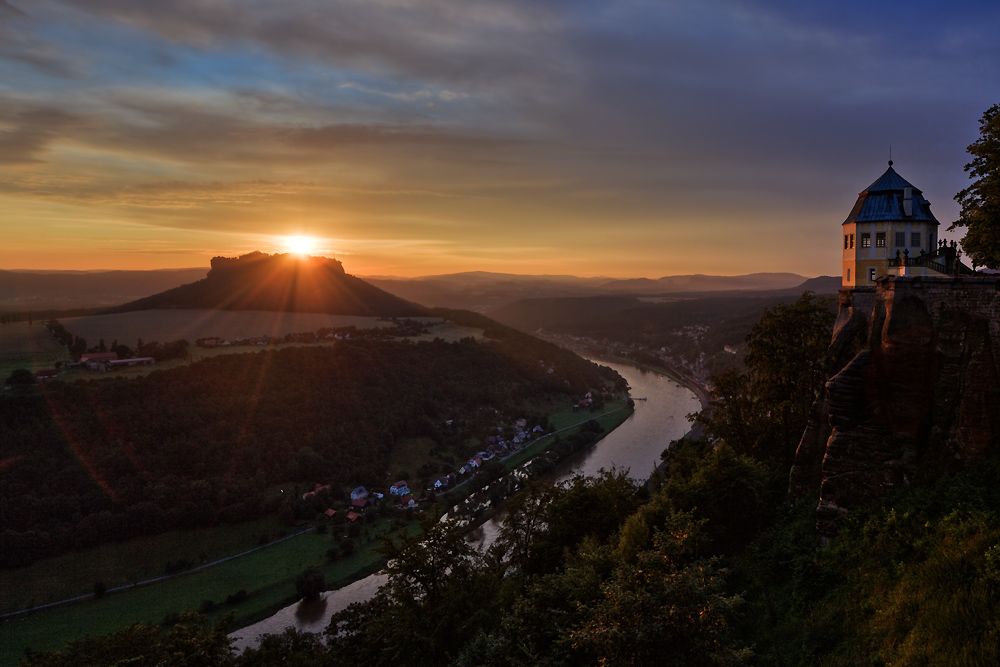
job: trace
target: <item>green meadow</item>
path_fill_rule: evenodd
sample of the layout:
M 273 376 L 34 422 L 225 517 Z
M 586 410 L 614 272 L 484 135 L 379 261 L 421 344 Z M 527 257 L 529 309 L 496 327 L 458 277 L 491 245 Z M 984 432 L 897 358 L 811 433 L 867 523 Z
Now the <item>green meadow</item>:
M 238 628 L 260 620 L 295 600 L 295 577 L 312 564 L 322 566 L 328 586 L 336 588 L 380 568 L 381 556 L 374 551 L 382 536 L 405 525 L 408 531 L 416 528 L 416 522 L 405 522 L 404 514 L 370 519 L 354 538 L 343 537 L 344 525 L 333 526 L 322 534 L 314 530 L 280 540 L 285 529 L 273 518 L 229 526 L 167 533 L 95 548 L 36 563 L 26 568 L 0 572 L 0 598 L 5 612 L 92 593 L 95 581 L 102 581 L 108 589 L 163 575 L 166 562 L 187 560 L 197 565 L 261 546 L 261 538 L 278 539 L 249 554 L 163 581 L 110 593 L 103 597 L 30 612 L 0 622 L 0 667 L 16 664 L 26 650 L 59 650 L 67 641 L 90 634 L 105 634 L 137 622 L 156 624 L 179 612 L 203 610 L 214 620 L 232 611 Z M 549 419 L 565 438 L 574 427 L 594 418 L 609 432 L 631 414 L 621 402 L 608 402 L 600 413 L 560 411 Z M 545 451 L 557 438 L 553 435 L 541 438 L 504 462 L 508 470 Z M 326 553 L 332 549 L 341 553 L 343 542 L 353 543 L 353 553 L 331 560 Z M 226 599 L 245 590 L 246 598 L 238 603 L 226 603 Z

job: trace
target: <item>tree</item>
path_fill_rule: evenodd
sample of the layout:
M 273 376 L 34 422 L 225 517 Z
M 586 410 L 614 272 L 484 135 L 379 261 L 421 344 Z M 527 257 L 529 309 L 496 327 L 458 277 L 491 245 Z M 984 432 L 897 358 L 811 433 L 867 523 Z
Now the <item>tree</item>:
M 326 590 L 326 584 L 323 572 L 319 567 L 314 566 L 310 566 L 296 577 L 295 584 L 298 594 L 302 596 L 305 600 L 312 601 L 318 600 L 322 592 Z
M 696 413 L 697 420 L 706 425 L 709 435 L 723 439 L 740 454 L 750 455 L 760 460 L 769 460 L 786 472 L 791 467 L 795 451 L 808 418 L 810 408 L 829 375 L 828 351 L 834 317 L 827 300 L 806 292 L 796 301 L 765 310 L 746 338 L 748 353 L 744 361 L 746 372 L 732 370 L 712 379 L 715 385 L 710 409 Z
M 35 375 L 29 370 L 23 368 L 14 370 L 6 380 L 6 385 L 11 386 L 30 386 L 36 383 Z
M 419 516 L 420 532 L 410 535 L 403 529 L 394 538 L 385 538 L 379 550 L 388 560 L 385 571 L 389 580 L 370 601 L 353 605 L 333 616 L 326 632 L 330 645 L 343 664 L 391 664 L 401 667 L 408 665 L 449 664 L 462 645 L 491 614 L 501 577 L 492 575 L 495 570 L 484 565 L 483 557 L 466 540 L 453 521 L 441 521 L 440 511 L 435 511 Z
M 747 663 L 752 654 L 741 646 L 732 628 L 732 620 L 742 599 L 725 593 L 725 570 L 719 568 L 715 559 L 686 562 L 678 556 L 683 547 L 673 543 L 680 541 L 675 535 L 665 531 L 656 531 L 653 549 L 639 553 L 635 563 L 619 563 L 610 580 L 601 585 L 602 597 L 589 611 L 589 619 L 572 634 L 577 649 L 592 652 L 602 665 L 734 665 Z
M 1000 103 L 985 111 L 980 121 L 980 137 L 966 149 L 973 157 L 972 161 L 964 166 L 964 170 L 975 180 L 969 187 L 959 192 L 954 199 L 963 207 L 960 216 L 949 228 L 966 227 L 968 231 L 962 241 L 963 248 L 974 265 L 984 265 L 992 269 L 1000 268 Z
M 192 614 L 182 614 L 175 625 L 167 632 L 156 626 L 140 624 L 106 635 L 93 635 L 69 642 L 65 648 L 55 653 L 33 653 L 20 663 L 22 667 L 120 667 L 124 665 L 183 665 L 187 667 L 216 667 L 232 664 L 231 640 L 227 636 L 232 620 L 231 616 L 225 617 L 213 627 L 204 617 Z

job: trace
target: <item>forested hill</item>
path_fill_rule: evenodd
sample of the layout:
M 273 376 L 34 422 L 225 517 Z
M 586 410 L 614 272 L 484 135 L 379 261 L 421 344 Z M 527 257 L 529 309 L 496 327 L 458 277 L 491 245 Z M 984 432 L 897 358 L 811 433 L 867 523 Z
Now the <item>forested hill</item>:
M 496 429 L 545 405 L 569 405 L 572 398 L 591 390 L 624 388 L 619 374 L 519 333 L 508 340 L 417 343 L 366 339 L 343 341 L 335 346 L 298 347 L 255 353 L 226 355 L 128 380 L 121 378 L 72 383 L 52 382 L 28 391 L 0 394 L 0 566 L 12 567 L 75 548 L 169 529 L 251 519 L 275 511 L 314 517 L 317 508 L 282 507 L 277 485 L 299 484 L 305 490 L 318 481 L 343 491 L 359 484 L 383 486 L 400 477 L 419 482 L 450 469 L 476 452 Z M 436 453 L 427 470 L 392 470 L 389 461 L 399 442 L 417 437 L 433 439 Z
M 402 317 L 426 314 L 426 308 L 395 296 L 345 272 L 341 263 L 335 259 L 287 254 L 269 255 L 258 251 L 235 258 L 216 257 L 211 260 L 212 268 L 204 279 L 110 309 L 105 312 L 112 313 L 154 309 L 195 308 L 289 312 L 312 312 L 344 315 Z

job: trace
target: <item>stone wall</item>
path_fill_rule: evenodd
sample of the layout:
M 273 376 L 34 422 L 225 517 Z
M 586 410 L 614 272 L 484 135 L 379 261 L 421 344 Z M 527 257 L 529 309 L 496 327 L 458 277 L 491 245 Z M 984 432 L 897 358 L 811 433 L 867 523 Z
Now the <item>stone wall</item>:
M 951 278 L 891 277 L 880 279 L 875 291 L 842 290 L 831 350 L 833 358 L 850 358 L 826 386 L 826 395 L 818 401 L 798 450 L 790 484 L 793 495 L 821 486 L 816 520 L 822 537 L 835 535 L 840 519 L 854 507 L 871 501 L 912 480 L 932 478 L 1000 451 L 1000 328 L 1000 277 Z

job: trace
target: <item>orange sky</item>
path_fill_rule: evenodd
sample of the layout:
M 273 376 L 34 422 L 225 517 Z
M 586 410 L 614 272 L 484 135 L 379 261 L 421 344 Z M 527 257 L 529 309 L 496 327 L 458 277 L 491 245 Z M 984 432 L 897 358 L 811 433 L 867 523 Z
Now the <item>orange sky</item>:
M 621 277 L 792 271 L 806 276 L 839 274 L 839 229 L 860 190 L 883 172 L 891 143 L 897 172 L 922 190 L 945 226 L 958 215 L 952 196 L 966 185 L 964 147 L 976 138 L 978 118 L 995 100 L 981 76 L 1000 69 L 1000 10 L 991 2 L 967 2 L 910 13 L 902 2 L 852 9 L 835 2 L 578 3 L 325 0 L 139 3 L 126 0 L 0 0 L 0 269 L 145 269 L 206 266 L 213 255 L 287 251 L 283 236 L 306 235 L 318 240 L 314 254 L 337 256 L 353 274 L 414 276 L 472 270 Z

